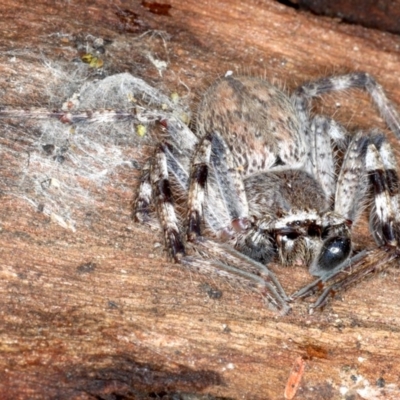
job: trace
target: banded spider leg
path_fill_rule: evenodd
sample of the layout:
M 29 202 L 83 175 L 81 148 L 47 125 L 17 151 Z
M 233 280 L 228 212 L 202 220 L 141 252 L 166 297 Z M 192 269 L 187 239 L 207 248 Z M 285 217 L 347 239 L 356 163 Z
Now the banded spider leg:
M 157 145 L 153 157 L 144 167 L 138 192 L 134 205 L 134 216 L 138 221 L 143 222 L 147 221 L 153 199 L 164 235 L 166 246 L 170 257 L 179 263 L 202 272 L 216 272 L 220 275 L 239 280 L 245 280 L 258 288 L 269 306 L 283 314 L 287 314 L 290 310 L 288 303 L 289 299 L 275 275 L 264 265 L 235 250 L 231 245 L 210 239 L 202 238 L 194 243 L 192 254 L 187 254 L 187 244 L 182 237 L 180 225 L 174 206 L 174 199 L 170 177 L 171 172 L 182 193 L 187 193 L 189 185 L 189 179 L 187 161 L 187 155 L 182 156 L 182 152 L 173 145 L 162 142 Z M 207 207 L 206 222 L 214 231 L 218 230 L 221 218 L 218 214 L 220 210 Z M 215 202 L 219 201 L 217 195 L 211 186 L 207 194 Z
M 370 215 L 370 230 L 379 248 L 362 251 L 349 259 L 343 267 L 332 271 L 321 277 L 292 295 L 291 299 L 301 299 L 320 292 L 319 296 L 310 309 L 310 313 L 315 309 L 323 308 L 331 297 L 353 285 L 371 274 L 385 270 L 396 260 L 400 257 L 400 250 L 398 246 L 400 238 L 399 193 L 399 186 L 396 161 L 389 144 L 383 135 L 374 134 L 369 137 L 365 157 L 365 167 L 374 200 Z M 350 162 L 348 156 L 346 164 Z

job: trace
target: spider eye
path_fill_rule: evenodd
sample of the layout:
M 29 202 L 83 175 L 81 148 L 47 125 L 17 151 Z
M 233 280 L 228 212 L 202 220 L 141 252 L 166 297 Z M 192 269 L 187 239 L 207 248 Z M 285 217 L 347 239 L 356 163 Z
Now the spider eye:
M 301 234 L 295 231 L 292 232 L 288 233 L 285 235 L 287 239 L 292 240 L 293 240 L 297 239 L 300 235 Z
M 339 237 L 335 236 L 325 241 L 323 245 L 320 253 L 317 260 L 316 264 L 310 268 L 310 273 L 315 276 L 324 276 L 327 272 L 332 270 L 338 266 L 342 263 L 349 257 L 351 250 L 351 242 L 350 238 L 346 237 Z
M 276 231 L 276 237 L 278 242 L 282 241 L 285 242 L 288 240 L 290 240 L 292 241 L 296 239 L 300 236 L 301 236 L 301 233 L 290 227 L 284 227 L 286 228 L 282 228 Z
M 321 235 L 321 227 L 315 224 L 313 224 L 308 227 L 307 234 L 310 237 L 320 237 Z

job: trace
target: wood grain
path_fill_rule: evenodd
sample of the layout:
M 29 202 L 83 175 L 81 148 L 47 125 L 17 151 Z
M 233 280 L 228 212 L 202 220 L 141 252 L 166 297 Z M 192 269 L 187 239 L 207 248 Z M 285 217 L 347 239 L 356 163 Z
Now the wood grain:
M 385 384 L 385 393 L 378 391 L 375 398 L 399 398 L 400 356 L 399 273 L 395 268 L 360 284 L 332 302 L 324 312 L 308 315 L 306 304 L 295 304 L 292 314 L 281 318 L 266 308 L 259 294 L 226 281 L 193 273 L 167 262 L 161 246 L 159 233 L 134 224 L 130 217 L 130 205 L 138 175 L 122 172 L 114 177 L 114 183 L 95 190 L 96 213 L 81 216 L 83 222 L 74 234 L 60 227 L 21 199 L 9 194 L 12 190 L 0 193 L 0 227 L 1 321 L 0 398 L 5 399 L 129 399 L 166 398 L 283 399 L 285 387 L 294 361 L 301 355 L 306 361 L 305 372 L 295 399 L 368 399 Z M 187 99 L 193 111 L 200 94 L 215 78 L 229 70 L 265 75 L 271 80 L 284 82 L 289 89 L 306 80 L 329 73 L 363 70 L 375 76 L 395 103 L 400 105 L 400 37 L 298 12 L 269 0 L 199 2 L 192 0 L 173 0 L 168 16 L 153 14 L 138 1 L 106 1 L 56 2 L 42 1 L 2 2 L 0 73 L 1 104 L 16 105 L 45 103 L 46 75 L 43 59 L 70 61 L 79 56 L 74 44 L 65 39 L 64 34 L 91 35 L 112 40 L 104 57 L 106 73 L 129 71 L 168 93 L 177 90 L 184 94 L 180 81 L 191 89 Z M 323 100 L 318 105 L 348 126 L 383 126 L 365 94 L 349 93 L 339 98 Z M 301 268 L 277 269 L 280 279 L 289 293 L 311 279 Z M 0 163 L 0 178 L 18 184 L 20 177 L 13 175 L 13 163 L 4 159 Z M 148 52 L 168 61 L 168 67 L 161 76 L 147 57 Z M 363 222 L 354 238 L 359 246 L 373 246 Z M 166 46 L 154 30 L 169 33 Z M 209 287 L 222 292 L 221 298 L 210 296 Z M 21 132 L 20 150 L 23 154 L 23 135 L 32 133 Z M 390 136 L 398 157 L 398 143 Z M 132 191 L 119 190 L 122 186 L 129 187 L 132 181 Z

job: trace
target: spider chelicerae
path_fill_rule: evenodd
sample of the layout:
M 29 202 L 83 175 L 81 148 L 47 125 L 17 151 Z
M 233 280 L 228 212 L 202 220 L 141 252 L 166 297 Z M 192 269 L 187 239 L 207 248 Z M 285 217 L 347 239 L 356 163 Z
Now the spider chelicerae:
M 312 99 L 326 93 L 358 88 L 369 93 L 381 116 L 391 130 L 400 138 L 400 117 L 379 84 L 368 73 L 356 72 L 345 75 L 328 77 L 303 84 L 289 95 L 265 80 L 253 77 L 228 75 L 214 83 L 204 94 L 198 109 L 196 138 L 175 140 L 169 129 L 168 121 L 160 121 L 166 129 L 165 139 L 158 144 L 153 156 L 144 169 L 133 213 L 138 221 L 145 221 L 154 199 L 169 255 L 176 261 L 185 264 L 217 268 L 225 273 L 254 281 L 263 291 L 270 302 L 284 313 L 290 310 L 289 301 L 323 291 L 311 308 L 323 307 L 330 295 L 347 287 L 365 276 L 382 269 L 399 256 L 400 223 L 398 215 L 399 190 L 395 159 L 386 137 L 376 129 L 348 134 L 342 126 L 330 118 L 310 113 Z M 286 266 L 304 264 L 318 280 L 289 297 L 267 265 L 274 259 Z M 370 210 L 370 231 L 377 244 L 376 248 L 353 254 L 352 229 L 366 205 Z M 185 212 L 181 222 L 174 206 L 174 188 L 185 197 Z M 194 247 L 196 252 L 188 252 L 187 247 Z

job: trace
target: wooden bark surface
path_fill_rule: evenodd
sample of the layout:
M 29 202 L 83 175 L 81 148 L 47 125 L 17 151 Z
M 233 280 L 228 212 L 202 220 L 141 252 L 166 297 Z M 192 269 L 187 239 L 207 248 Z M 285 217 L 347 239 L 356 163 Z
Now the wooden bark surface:
M 351 2 L 341 1 L 332 2 L 324 0 L 298 0 L 292 2 L 294 7 L 299 7 L 306 10 L 310 10 L 317 15 L 322 15 L 339 18 L 346 22 L 359 24 L 364 26 L 398 34 L 400 31 L 399 17 L 400 19 L 400 2 L 397 0 L 391 0 L 378 2 L 372 1 L 355 1 Z
M 159 233 L 132 223 L 129 209 L 139 173 L 123 170 L 108 184 L 92 193 L 96 203 L 95 212 L 88 216 L 76 208 L 83 221 L 74 233 L 61 227 L 33 208 L 23 199 L 11 195 L 12 187 L 0 193 L 0 291 L 2 299 L 0 307 L 0 398 L 5 399 L 125 399 L 168 398 L 281 399 L 294 361 L 300 355 L 306 360 L 306 368 L 296 399 L 395 399 L 400 397 L 400 357 L 399 272 L 395 268 L 361 283 L 330 303 L 324 311 L 308 315 L 306 304 L 295 304 L 291 315 L 279 317 L 265 307 L 259 294 L 221 279 L 200 275 L 168 262 L 159 244 L 162 240 Z M 400 106 L 400 37 L 298 12 L 268 0 L 246 2 L 222 0 L 208 2 L 172 0 L 168 16 L 152 13 L 138 1 L 82 1 L 54 2 L 40 1 L 2 2 L 0 71 L 1 105 L 45 105 L 46 72 L 43 60 L 70 60 L 80 55 L 62 34 L 102 37 L 113 41 L 103 58 L 107 73 L 128 71 L 167 92 L 182 91 L 181 81 L 191 90 L 187 100 L 193 110 L 202 91 L 217 77 L 229 70 L 266 75 L 269 79 L 284 82 L 289 89 L 306 80 L 332 73 L 363 70 L 375 76 L 393 101 Z M 383 126 L 366 95 L 349 93 L 340 97 L 341 108 L 335 107 L 336 97 L 319 105 L 328 113 L 332 112 L 347 126 Z M 305 270 L 296 267 L 276 270 L 288 294 L 311 279 Z M 373 246 L 364 222 L 354 236 L 358 246 Z M 0 179 L 13 179 L 13 162 L 2 157 Z M 148 52 L 169 63 L 161 76 L 148 57 Z M 164 43 L 155 31 L 167 32 L 170 36 Z M 23 156 L 24 151 L 22 138 L 20 144 L 4 142 L 17 147 Z M 222 292 L 222 297 L 210 295 L 209 287 Z M 398 142 L 391 136 L 398 157 Z M 21 177 L 14 176 L 16 186 Z

